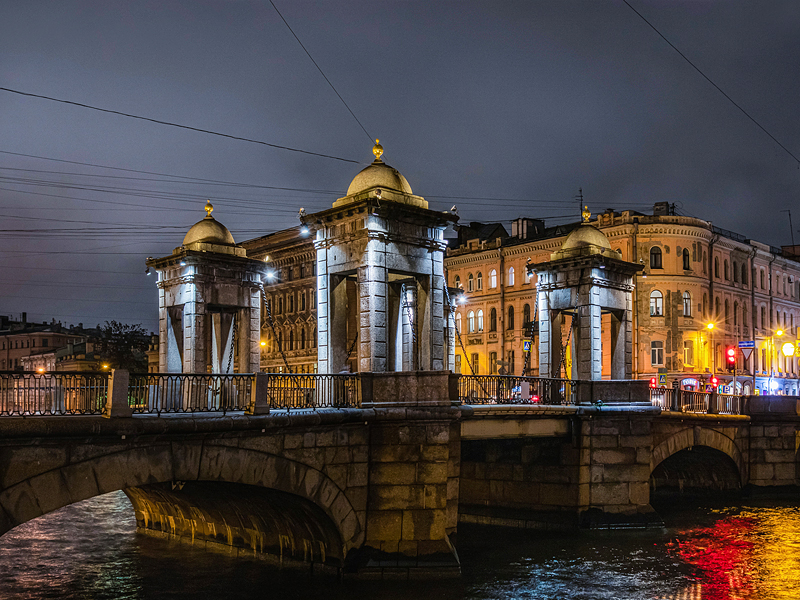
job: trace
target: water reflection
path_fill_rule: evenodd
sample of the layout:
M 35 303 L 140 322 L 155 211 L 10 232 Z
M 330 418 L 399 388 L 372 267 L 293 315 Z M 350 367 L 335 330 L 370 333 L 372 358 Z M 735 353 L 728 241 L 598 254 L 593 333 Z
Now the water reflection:
M 304 573 L 279 571 L 260 561 L 234 559 L 183 544 L 137 535 L 131 506 L 121 492 L 76 504 L 21 526 L 0 538 L 0 598 L 82 598 L 103 599 L 198 598 L 248 598 L 382 600 L 546 599 L 615 600 L 767 600 L 800 598 L 800 511 L 794 502 L 738 508 L 704 508 L 664 514 L 670 529 L 655 531 L 582 532 L 571 536 L 461 527 L 458 543 L 465 575 L 458 581 L 386 584 L 309 579 Z

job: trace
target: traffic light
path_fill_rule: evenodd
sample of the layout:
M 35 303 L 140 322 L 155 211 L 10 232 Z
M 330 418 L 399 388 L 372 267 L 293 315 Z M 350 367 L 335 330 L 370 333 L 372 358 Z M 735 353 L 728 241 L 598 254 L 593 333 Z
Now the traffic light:
M 716 375 L 712 375 L 710 379 L 710 383 L 713 387 L 717 387 L 719 383 L 719 380 L 717 376 Z
M 652 377 L 650 380 L 650 388 L 651 388 L 655 389 L 657 386 L 657 379 L 656 377 Z
M 736 349 L 732 346 L 726 348 L 726 363 L 728 370 L 734 370 L 736 365 Z

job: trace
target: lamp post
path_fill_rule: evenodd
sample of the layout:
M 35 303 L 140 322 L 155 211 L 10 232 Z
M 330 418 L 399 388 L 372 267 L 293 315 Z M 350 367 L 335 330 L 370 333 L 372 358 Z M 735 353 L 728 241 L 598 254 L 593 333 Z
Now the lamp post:
M 711 357 L 712 376 L 716 373 L 715 358 L 715 350 L 713 340 L 713 331 L 716 325 L 712 322 L 710 322 L 705 326 L 709 333 L 709 341 Z

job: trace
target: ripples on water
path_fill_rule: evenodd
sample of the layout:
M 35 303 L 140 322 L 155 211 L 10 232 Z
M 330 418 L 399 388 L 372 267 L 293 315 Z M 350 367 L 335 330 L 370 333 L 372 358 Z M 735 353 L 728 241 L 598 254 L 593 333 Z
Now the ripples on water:
M 259 561 L 237 559 L 172 542 L 136 534 L 132 507 L 121 491 L 77 504 L 18 527 L 0 538 L 0 599 L 88 598 L 99 599 L 203 598 L 212 599 L 261 598 L 319 600 L 460 600 L 464 599 L 597 600 L 755 600 L 800 599 L 800 511 L 796 502 L 732 508 L 701 508 L 667 515 L 670 529 L 660 531 L 585 532 L 573 535 L 545 535 L 503 530 L 485 530 L 463 527 L 458 542 L 465 576 L 459 581 L 412 583 L 337 582 L 321 578 L 310 579 L 294 571 L 280 571 Z

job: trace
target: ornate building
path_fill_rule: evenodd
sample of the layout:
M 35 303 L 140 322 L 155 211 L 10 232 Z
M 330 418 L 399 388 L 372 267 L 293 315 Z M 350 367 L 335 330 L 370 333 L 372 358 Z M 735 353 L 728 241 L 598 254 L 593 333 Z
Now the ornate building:
M 634 278 L 633 377 L 655 378 L 660 385 L 679 385 L 688 389 L 704 389 L 716 374 L 724 392 L 732 388 L 735 373 L 737 391 L 747 391 L 798 393 L 798 358 L 784 355 L 784 345 L 797 342 L 797 320 L 800 316 L 800 264 L 793 255 L 713 226 L 708 221 L 671 214 L 665 202 L 655 205 L 653 215 L 607 211 L 593 221 L 625 261 L 641 264 L 645 269 Z M 479 224 L 461 230 L 458 245 L 450 249 L 446 261 L 449 285 L 464 288 L 463 301 L 455 318 L 460 327 L 462 344 L 457 347 L 456 366 L 461 372 L 494 373 L 503 367 L 510 373 L 539 374 L 536 346 L 538 329 L 531 314 L 536 305 L 536 278 L 527 276 L 526 264 L 546 263 L 576 224 L 544 229 L 543 222 L 520 218 L 513 225 L 510 237 Z M 603 378 L 610 378 L 610 315 L 603 314 Z M 738 343 L 752 341 L 756 348 L 749 360 L 745 360 Z M 728 368 L 727 355 L 732 348 L 736 369 Z M 523 351 L 526 338 L 534 340 L 529 356 Z M 562 341 L 569 345 L 569 325 Z M 564 349 L 566 368 L 571 354 Z

